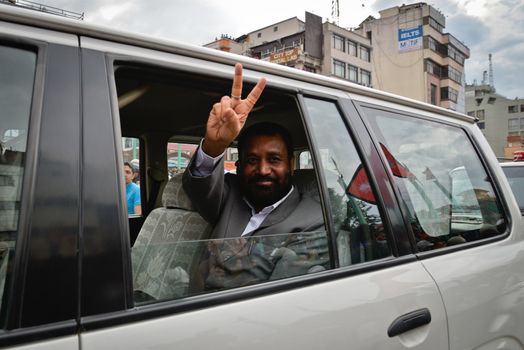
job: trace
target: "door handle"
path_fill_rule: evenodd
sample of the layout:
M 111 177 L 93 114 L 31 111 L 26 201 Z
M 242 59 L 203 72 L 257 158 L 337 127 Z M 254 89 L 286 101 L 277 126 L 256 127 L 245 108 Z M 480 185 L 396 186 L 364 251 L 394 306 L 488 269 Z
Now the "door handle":
M 417 310 L 413 311 L 398 317 L 392 322 L 388 329 L 388 336 L 393 337 L 408 331 L 427 324 L 431 323 L 431 315 L 429 309 L 424 308 Z

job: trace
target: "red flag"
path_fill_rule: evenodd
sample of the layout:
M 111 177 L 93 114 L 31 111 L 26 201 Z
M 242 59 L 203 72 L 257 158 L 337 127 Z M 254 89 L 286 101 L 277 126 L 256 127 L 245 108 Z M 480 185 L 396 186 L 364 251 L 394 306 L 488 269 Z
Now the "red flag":
M 376 202 L 367 174 L 361 163 L 355 172 L 355 173 L 347 189 L 347 193 L 352 196 L 370 203 L 375 204 Z
M 413 175 L 407 168 L 397 161 L 387 148 L 381 143 L 380 143 L 382 150 L 383 151 L 392 172 L 395 176 L 405 178 L 414 176 Z

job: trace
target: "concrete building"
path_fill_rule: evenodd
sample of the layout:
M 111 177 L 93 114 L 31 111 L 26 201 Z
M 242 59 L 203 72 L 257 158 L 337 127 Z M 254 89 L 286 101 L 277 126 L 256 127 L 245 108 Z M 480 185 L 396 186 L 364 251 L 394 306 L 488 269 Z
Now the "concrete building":
M 221 50 L 244 55 L 328 76 L 332 76 L 344 79 L 367 86 L 371 86 L 372 76 L 372 69 L 370 61 L 371 47 L 370 40 L 351 30 L 345 29 L 329 22 L 322 23 L 322 18 L 306 11 L 305 23 L 295 17 L 251 32 L 235 39 L 225 35 L 204 46 Z
M 332 76 L 454 110 L 465 112 L 464 65 L 465 61 L 470 55 L 469 48 L 449 33 L 444 33 L 445 23 L 444 15 L 425 2 L 386 9 L 380 12 L 380 18 L 369 17 L 356 29 L 347 29 L 328 22 L 323 23 L 320 17 L 307 12 L 305 22 L 294 17 L 251 32 L 236 39 L 224 36 L 205 46 L 253 57 L 309 71 L 328 76 Z
M 423 2 L 413 4 L 394 7 L 379 11 L 380 18 L 368 17 L 355 31 L 366 37 L 372 42 L 371 61 L 373 74 L 372 87 L 465 113 L 465 92 L 464 65 L 465 61 L 470 55 L 469 48 L 452 35 L 444 32 L 445 24 L 445 16 L 433 7 Z
M 524 99 L 510 99 L 496 93 L 495 88 L 487 84 L 478 85 L 475 84 L 466 86 L 466 104 L 467 114 L 479 118 L 478 125 L 484 134 L 488 142 L 498 158 L 513 159 L 513 152 L 519 150 L 523 150 L 524 128 Z

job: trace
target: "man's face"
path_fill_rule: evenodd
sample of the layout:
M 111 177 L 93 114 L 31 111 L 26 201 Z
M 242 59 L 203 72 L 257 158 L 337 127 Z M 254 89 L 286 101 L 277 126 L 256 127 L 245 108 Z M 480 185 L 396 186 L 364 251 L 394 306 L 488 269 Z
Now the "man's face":
M 278 201 L 288 193 L 291 187 L 291 179 L 293 168 L 293 160 L 289 158 L 285 142 L 280 135 L 268 136 L 256 136 L 248 140 L 242 153 L 240 159 L 237 169 L 240 179 L 241 188 L 245 196 L 254 207 L 258 211 Z
M 132 170 L 128 165 L 124 165 L 124 172 L 125 180 L 126 184 L 128 184 L 132 182 L 134 175 Z

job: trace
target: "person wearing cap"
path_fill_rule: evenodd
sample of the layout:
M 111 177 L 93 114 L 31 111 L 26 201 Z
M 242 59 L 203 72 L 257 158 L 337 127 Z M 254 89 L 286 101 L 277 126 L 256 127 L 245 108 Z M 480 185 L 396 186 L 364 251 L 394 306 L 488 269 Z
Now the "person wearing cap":
M 133 182 L 137 174 L 135 169 L 130 162 L 124 162 L 124 174 L 126 186 L 126 196 L 127 200 L 128 214 L 141 215 L 141 207 L 140 188 L 137 184 Z

